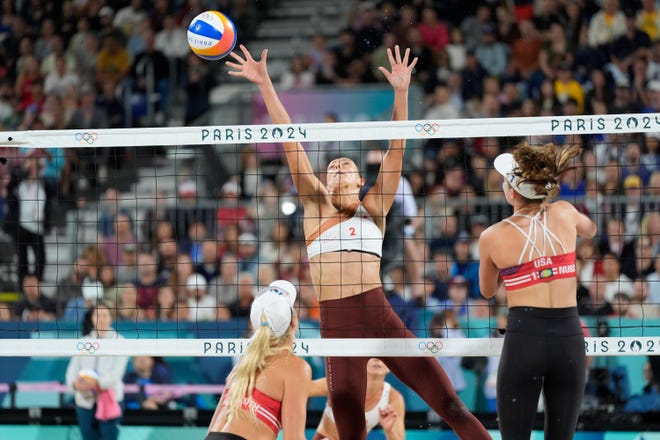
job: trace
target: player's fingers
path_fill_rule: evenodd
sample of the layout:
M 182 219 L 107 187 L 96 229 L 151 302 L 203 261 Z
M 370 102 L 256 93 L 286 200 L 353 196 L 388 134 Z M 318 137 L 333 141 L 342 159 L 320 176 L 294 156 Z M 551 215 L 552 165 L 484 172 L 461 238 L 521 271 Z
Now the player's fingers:
M 241 44 L 240 46 L 239 46 L 244 55 L 246 60 L 250 60 L 253 61 L 253 59 L 251 55 L 245 46 Z
M 231 57 L 240 63 L 244 63 L 245 61 L 241 56 L 234 52 L 230 52 L 229 56 Z M 229 63 L 229 62 L 230 61 L 226 62 Z
M 390 73 L 385 67 L 379 66 L 378 69 L 386 78 L 387 79 L 389 79 L 390 75 Z
M 391 66 L 395 64 L 395 62 L 391 48 L 387 48 L 387 52 L 388 60 Z

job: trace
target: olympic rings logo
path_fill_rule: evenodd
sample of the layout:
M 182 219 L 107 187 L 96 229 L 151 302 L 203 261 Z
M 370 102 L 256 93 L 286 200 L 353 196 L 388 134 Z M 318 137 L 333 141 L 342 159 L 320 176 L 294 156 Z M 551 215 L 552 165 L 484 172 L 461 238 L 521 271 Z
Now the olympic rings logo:
M 433 353 L 433 354 L 437 353 L 443 349 L 443 345 L 442 341 L 420 341 L 418 344 L 418 348 L 421 352 L 426 353 Z
M 87 342 L 79 341 L 78 341 L 76 345 L 76 349 L 79 351 L 85 351 L 89 354 L 92 355 L 96 353 L 100 348 L 100 344 L 97 342 L 85 341 Z
M 440 127 L 438 123 L 417 123 L 415 126 L 415 130 L 416 132 L 421 134 L 422 135 L 430 135 L 428 136 L 434 135 L 439 131 Z
M 99 136 L 97 132 L 75 132 L 74 137 L 75 141 L 81 144 L 93 145 L 97 140 L 98 140 Z

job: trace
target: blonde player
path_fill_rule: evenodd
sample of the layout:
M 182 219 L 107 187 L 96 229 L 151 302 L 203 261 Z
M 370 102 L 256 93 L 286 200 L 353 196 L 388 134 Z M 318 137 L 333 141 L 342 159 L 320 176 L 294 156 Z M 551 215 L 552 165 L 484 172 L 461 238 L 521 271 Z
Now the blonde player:
M 282 430 L 284 440 L 305 440 L 306 405 L 311 383 L 311 367 L 302 359 L 292 353 L 294 336 L 298 323 L 293 307 L 296 295 L 296 288 L 289 281 L 277 280 L 259 294 L 251 306 L 250 319 L 254 332 L 245 353 L 228 376 L 225 390 L 212 419 L 206 440 L 275 440 Z

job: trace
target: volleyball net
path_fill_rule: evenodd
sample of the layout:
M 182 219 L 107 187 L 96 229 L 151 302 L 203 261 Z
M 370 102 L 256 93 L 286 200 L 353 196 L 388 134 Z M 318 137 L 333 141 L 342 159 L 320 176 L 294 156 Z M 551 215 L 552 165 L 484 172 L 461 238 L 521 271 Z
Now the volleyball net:
M 276 278 L 290 279 L 300 289 L 296 308 L 301 322 L 295 352 L 305 356 L 497 356 L 501 348 L 506 306 L 502 293 L 490 302 L 481 297 L 478 284 L 477 238 L 484 228 L 512 214 L 501 192 L 501 177 L 492 167 L 494 157 L 525 140 L 533 144 L 580 144 L 584 149 L 574 168 L 562 177 L 560 198 L 572 202 L 598 224 L 598 237 L 578 244 L 579 308 L 585 330 L 585 350 L 589 356 L 654 355 L 660 350 L 660 298 L 658 281 L 660 241 L 660 166 L 657 160 L 660 135 L 660 114 L 621 114 L 555 117 L 390 121 L 367 122 L 4 132 L 4 182 L 8 190 L 4 215 L 0 356 L 57 357 L 106 355 L 129 356 L 209 357 L 241 355 L 247 343 L 246 311 L 255 292 Z M 388 218 L 381 271 L 388 299 L 418 339 L 319 340 L 318 302 L 311 284 L 302 227 L 302 207 L 283 156 L 281 142 L 300 141 L 322 181 L 328 161 L 344 155 L 357 161 L 368 187 L 373 183 L 389 139 L 407 139 L 403 176 Z M 115 327 L 126 340 L 83 340 L 82 320 L 86 309 L 101 301 L 111 306 Z

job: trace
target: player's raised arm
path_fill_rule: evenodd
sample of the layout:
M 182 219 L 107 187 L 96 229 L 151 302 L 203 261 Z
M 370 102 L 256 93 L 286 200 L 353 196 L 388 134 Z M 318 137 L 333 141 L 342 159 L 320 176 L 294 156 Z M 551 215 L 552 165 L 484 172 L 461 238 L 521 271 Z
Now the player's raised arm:
M 390 147 L 383 157 L 376 182 L 365 197 L 363 203 L 371 214 L 377 216 L 386 216 L 394 200 L 402 170 L 405 145 L 405 139 L 395 139 L 390 141 Z M 394 99 L 392 121 L 408 120 L 408 93 L 412 71 L 417 61 L 416 57 L 409 63 L 410 50 L 407 48 L 402 58 L 398 44 L 392 53 L 391 49 L 387 50 L 388 57 L 391 69 L 389 70 L 381 66 L 380 70 L 394 89 Z
M 267 70 L 267 49 L 262 50 L 260 61 L 255 61 L 245 46 L 240 45 L 243 56 L 233 52 L 229 55 L 236 61 L 226 61 L 227 66 L 235 70 L 229 71 L 230 75 L 243 77 L 258 86 L 267 108 L 268 113 L 273 123 L 278 124 L 291 124 L 291 118 L 279 99 Z M 307 196 L 311 196 L 326 192 L 325 188 L 314 174 L 312 166 L 302 145 L 298 142 L 283 142 L 285 153 L 294 184 L 299 194 L 303 199 Z

